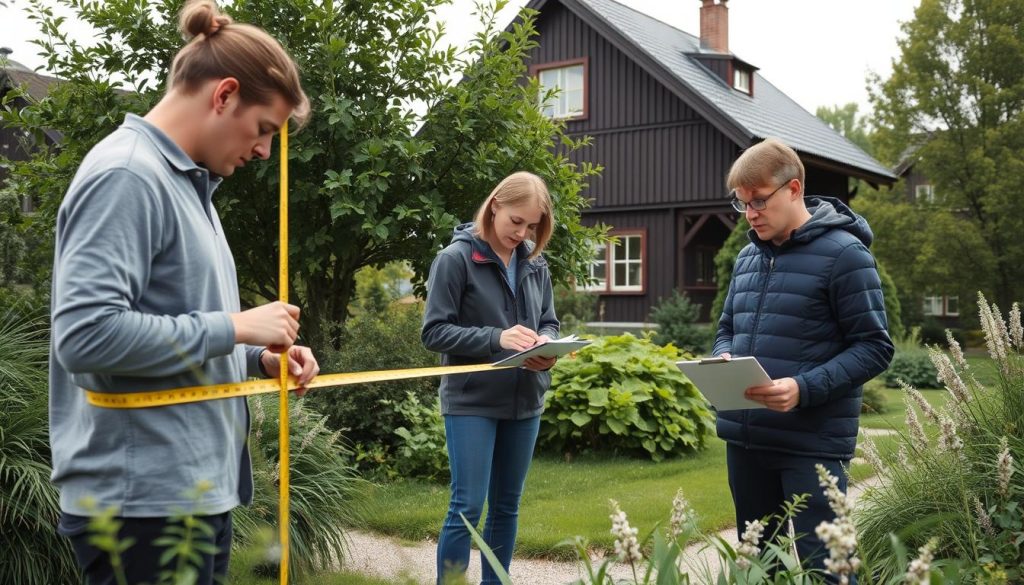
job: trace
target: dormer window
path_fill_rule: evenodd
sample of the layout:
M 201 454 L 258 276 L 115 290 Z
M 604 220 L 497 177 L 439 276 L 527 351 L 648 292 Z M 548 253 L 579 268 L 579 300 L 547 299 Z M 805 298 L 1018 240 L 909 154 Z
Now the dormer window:
M 733 87 L 738 90 L 748 94 L 752 94 L 751 87 L 751 73 L 749 70 L 738 65 L 734 64 L 733 71 Z
M 537 77 L 540 85 L 539 106 L 544 115 L 552 118 L 573 119 L 581 119 L 587 117 L 587 58 L 539 65 L 531 67 L 531 74 Z M 543 101 L 548 93 L 553 90 L 557 90 L 558 94 Z

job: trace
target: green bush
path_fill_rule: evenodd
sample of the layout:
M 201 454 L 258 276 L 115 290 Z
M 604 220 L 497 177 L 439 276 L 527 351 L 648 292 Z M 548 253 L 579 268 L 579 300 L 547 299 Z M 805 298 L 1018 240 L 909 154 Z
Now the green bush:
M 899 387 L 900 380 L 917 388 L 937 388 L 941 387 L 937 378 L 938 372 L 927 351 L 922 345 L 920 339 L 920 329 L 915 327 L 908 335 L 895 340 L 895 353 L 889 367 L 883 375 L 885 385 L 890 388 Z
M 394 460 L 394 453 L 405 440 L 394 432 L 400 427 L 413 428 L 412 423 L 400 407 L 410 393 L 422 404 L 434 404 L 439 380 L 435 378 L 414 379 L 347 386 L 309 393 L 308 399 L 315 408 L 327 416 L 330 427 L 342 432 L 352 444 L 358 466 L 363 470 L 387 473 Z M 388 369 L 438 366 L 438 355 L 424 349 L 421 340 L 422 304 L 408 305 L 391 304 L 383 312 L 358 314 L 347 321 L 342 332 L 340 351 L 328 350 L 319 357 L 323 372 L 352 372 Z
M 750 227 L 745 218 L 741 215 L 735 227 L 715 256 L 715 262 L 718 290 L 710 312 L 710 318 L 716 329 L 718 321 L 721 315 L 731 280 L 736 258 L 741 250 L 751 241 L 747 235 Z
M 409 393 L 405 401 L 395 404 L 395 408 L 406 418 L 410 426 L 400 426 L 394 432 L 402 439 L 396 450 L 393 466 L 399 477 L 415 477 L 433 480 L 447 480 L 450 476 L 446 445 L 446 436 L 443 418 L 440 413 L 439 399 L 435 398 L 432 402 L 425 404 L 421 403 L 415 394 Z
M 894 281 L 888 273 L 880 261 L 876 259 L 876 264 L 882 287 L 883 296 L 888 324 L 888 331 L 893 339 L 900 338 L 905 335 L 905 328 L 903 323 L 902 308 L 897 288 Z
M 51 460 L 48 435 L 47 328 L 45 317 L 27 318 L 22 308 L 8 308 L 0 314 L 0 550 L 0 582 L 24 585 L 53 585 L 78 583 L 77 566 L 67 539 L 57 535 L 55 528 L 59 514 L 57 489 L 50 483 Z
M 711 329 L 706 325 L 696 323 L 700 320 L 701 305 L 691 302 L 687 294 L 674 290 L 671 296 L 666 299 L 662 299 L 651 309 L 650 316 L 651 321 L 658 324 L 658 329 L 653 342 L 660 345 L 674 344 L 677 348 L 692 353 L 702 353 L 708 350 L 711 340 Z
M 585 324 L 595 320 L 598 296 L 592 293 L 582 292 L 563 285 L 554 286 L 554 301 L 556 314 L 561 324 L 560 328 L 563 335 L 582 332 L 585 328 Z
M 307 399 L 293 399 L 289 404 L 290 496 L 290 569 L 296 575 L 333 568 L 345 555 L 345 539 L 342 527 L 356 523 L 367 483 L 358 478 L 345 447 L 338 443 L 339 434 L 328 429 L 325 417 L 311 408 Z M 270 528 L 278 526 L 280 472 L 279 465 L 279 408 L 276 394 L 250 398 L 251 422 L 250 443 L 255 489 L 253 506 L 235 508 L 233 515 L 236 547 L 269 546 L 277 540 Z M 270 573 L 276 575 L 277 571 L 271 567 Z
M 927 345 L 937 345 L 944 346 L 948 343 L 946 334 L 947 326 L 933 317 L 929 317 L 924 320 L 920 327 L 920 335 L 921 343 Z M 966 337 L 962 329 L 956 328 L 948 328 L 954 339 L 963 347 L 966 345 Z
M 560 359 L 552 371 L 552 384 L 541 421 L 539 446 L 562 453 L 575 453 L 586 449 L 645 455 L 656 461 L 704 448 L 706 439 L 713 431 L 714 417 L 706 401 L 676 367 L 675 362 L 685 357 L 673 346 L 658 347 L 649 340 L 626 335 L 599 338 L 578 352 L 575 359 Z
M 882 390 L 877 383 L 872 381 L 863 386 L 863 393 L 861 409 L 861 414 L 881 414 L 887 412 L 886 400 Z

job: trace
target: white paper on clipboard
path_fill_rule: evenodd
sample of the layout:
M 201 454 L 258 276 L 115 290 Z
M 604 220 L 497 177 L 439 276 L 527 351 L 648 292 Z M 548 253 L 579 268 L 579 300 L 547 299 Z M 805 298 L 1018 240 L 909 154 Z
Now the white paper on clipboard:
M 772 380 L 754 357 L 736 357 L 729 360 L 718 358 L 676 362 L 677 367 L 687 376 L 717 411 L 764 408 L 764 404 L 745 398 L 743 393 L 748 387 L 769 384 Z

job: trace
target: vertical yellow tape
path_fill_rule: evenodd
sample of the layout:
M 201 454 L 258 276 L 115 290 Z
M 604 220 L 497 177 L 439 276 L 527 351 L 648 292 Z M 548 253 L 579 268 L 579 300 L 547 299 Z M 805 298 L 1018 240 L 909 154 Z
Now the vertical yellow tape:
M 280 585 L 288 585 L 289 561 L 289 483 L 290 479 L 289 466 L 288 364 L 287 351 L 281 354 L 280 364 L 279 415 L 279 465 L 280 471 L 279 494 L 279 534 L 281 550 L 280 569 Z M 281 302 L 288 303 L 288 124 L 287 119 L 280 130 L 280 192 L 279 215 L 279 298 Z

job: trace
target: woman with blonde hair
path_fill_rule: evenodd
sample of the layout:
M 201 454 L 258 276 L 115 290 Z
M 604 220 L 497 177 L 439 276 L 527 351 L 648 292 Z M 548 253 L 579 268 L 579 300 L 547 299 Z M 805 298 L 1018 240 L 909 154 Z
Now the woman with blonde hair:
M 210 531 L 196 531 L 195 583 L 208 585 L 226 576 L 231 545 L 231 509 L 252 501 L 253 483 L 247 441 L 249 420 L 245 397 L 123 411 L 93 407 L 86 402 L 84 390 L 125 393 L 241 381 L 251 376 L 277 376 L 282 351 L 288 351 L 292 373 L 303 386 L 318 373 L 318 365 L 309 348 L 295 346 L 300 309 L 277 301 L 242 312 L 231 251 L 211 199 L 220 182 L 253 159 L 268 159 L 273 138 L 290 116 L 300 125 L 310 113 L 295 63 L 277 41 L 258 28 L 233 22 L 210 1 L 191 1 L 182 9 L 179 26 L 189 41 L 174 58 L 165 95 L 145 117 L 128 115 L 122 125 L 87 153 L 58 211 L 52 293 L 52 336 L 50 358 L 50 432 L 54 482 L 60 491 L 59 533 L 68 537 L 88 585 L 157 582 L 163 570 L 160 538 L 184 527 L 173 517 L 185 512 L 197 514 Z M 119 541 L 132 543 L 116 562 L 90 540 L 89 517 L 115 508 Z
M 555 315 L 550 274 L 542 253 L 551 235 L 553 218 L 549 193 L 542 179 L 530 173 L 518 171 L 501 181 L 481 205 L 474 222 L 456 226 L 451 244 L 438 254 L 430 270 L 422 339 L 427 349 L 442 353 L 442 363 L 453 365 L 494 361 L 558 336 L 559 323 Z M 441 410 L 444 417 L 451 474 L 451 501 L 439 538 L 437 554 L 437 579 L 440 584 L 446 575 L 465 571 L 470 555 L 470 537 L 460 514 L 476 526 L 486 500 L 488 511 L 482 536 L 508 572 L 516 537 L 519 503 L 539 428 L 539 423 L 555 357 L 529 359 L 523 368 L 444 377 L 440 384 Z M 481 557 L 483 584 L 499 583 L 486 561 Z

